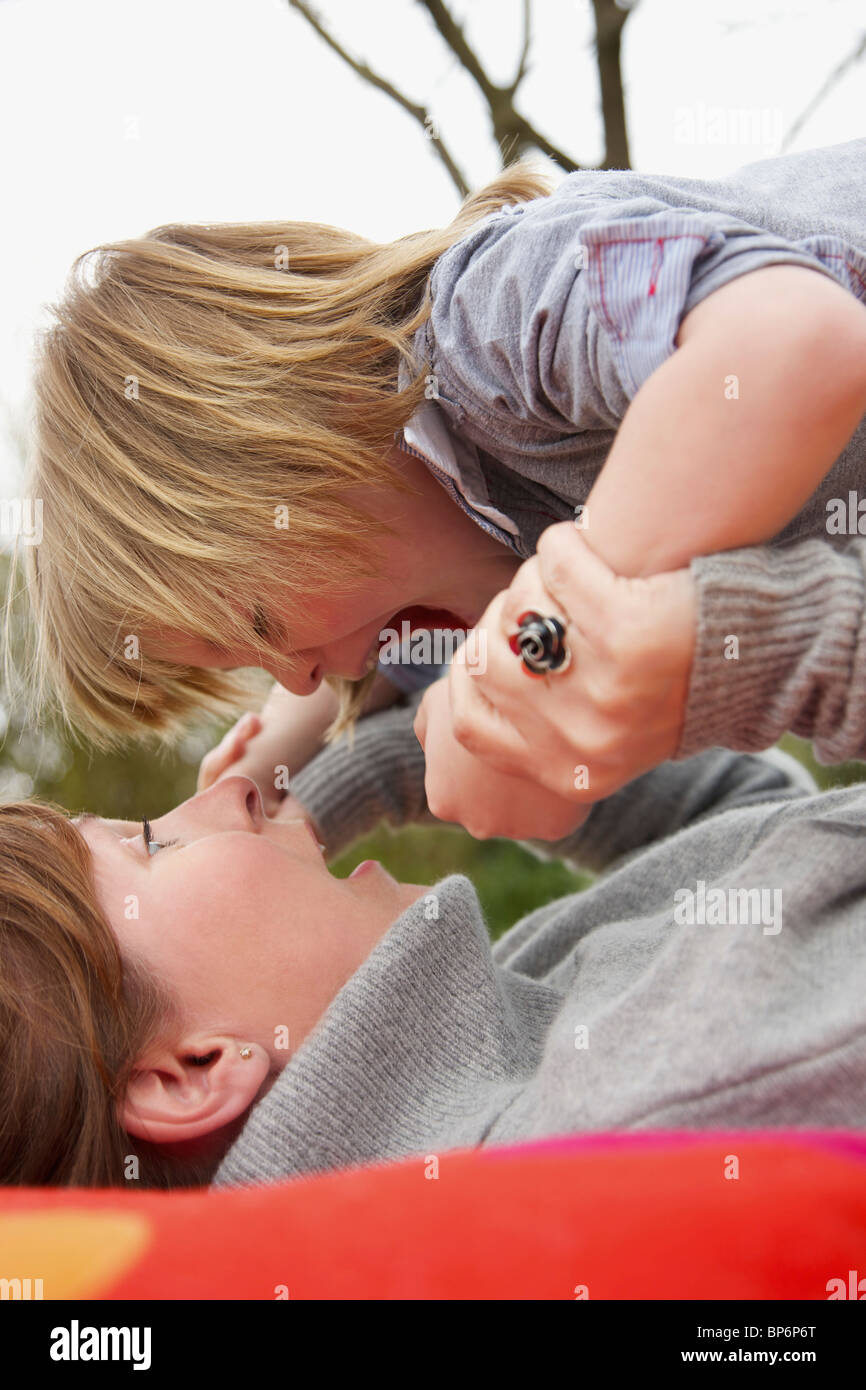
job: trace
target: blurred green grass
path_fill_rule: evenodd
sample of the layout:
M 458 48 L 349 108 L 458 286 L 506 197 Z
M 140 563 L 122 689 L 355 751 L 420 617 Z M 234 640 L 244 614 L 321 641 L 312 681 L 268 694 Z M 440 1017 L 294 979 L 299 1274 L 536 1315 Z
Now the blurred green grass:
M 813 754 L 811 744 L 806 740 L 788 734 L 781 739 L 778 746 L 798 758 L 814 777 L 821 791 L 853 785 L 866 780 L 866 762 L 853 761 L 832 766 L 825 766 L 817 762 Z
M 563 864 L 543 863 L 519 845 L 501 840 L 478 842 L 459 829 L 414 827 L 395 832 L 383 828 L 355 843 L 350 852 L 335 860 L 331 867 L 338 876 L 345 876 L 365 858 L 378 859 L 398 880 L 429 884 L 450 873 L 465 873 L 475 885 L 493 940 L 527 913 L 556 898 L 580 890 L 593 880 L 590 874 L 574 874 Z M 778 744 L 808 767 L 821 790 L 850 785 L 866 779 L 866 763 L 852 762 L 827 768 L 816 762 L 807 741 L 787 734 Z
M 337 876 L 344 877 L 365 858 L 378 859 L 390 873 L 400 881 L 421 884 L 432 884 L 452 873 L 465 874 L 475 885 L 491 936 L 494 940 L 527 913 L 557 898 L 580 890 L 591 880 L 589 875 L 574 873 L 561 863 L 544 863 L 517 844 L 503 840 L 476 841 L 459 828 L 410 827 L 399 831 L 382 828 L 358 841 L 351 850 L 334 861 L 330 867 Z

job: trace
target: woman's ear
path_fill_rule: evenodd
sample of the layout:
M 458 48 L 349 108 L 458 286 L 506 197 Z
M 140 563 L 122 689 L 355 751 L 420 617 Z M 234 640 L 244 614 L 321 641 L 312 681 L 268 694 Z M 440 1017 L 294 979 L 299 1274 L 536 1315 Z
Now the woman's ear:
M 118 1102 L 118 1117 L 123 1128 L 132 1136 L 157 1144 L 175 1144 L 214 1133 L 238 1117 L 252 1104 L 271 1070 L 270 1056 L 263 1047 L 222 1036 L 189 1036 L 177 1048 L 154 1054 L 134 1070 L 122 1100 Z

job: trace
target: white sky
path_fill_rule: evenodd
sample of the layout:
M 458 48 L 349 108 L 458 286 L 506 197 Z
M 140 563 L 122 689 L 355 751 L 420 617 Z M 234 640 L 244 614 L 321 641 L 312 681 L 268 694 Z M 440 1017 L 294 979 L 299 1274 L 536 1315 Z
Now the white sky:
M 15 490 L 15 450 L 5 431 L 26 419 L 32 335 L 44 305 L 58 295 L 74 256 L 103 241 L 139 234 L 163 222 L 306 219 L 342 225 L 381 241 L 450 220 L 460 200 L 418 123 L 355 76 L 281 0 L 0 0 L 0 126 L 5 134 L 3 181 L 7 197 L 0 258 L 0 480 L 5 497 Z M 864 0 L 642 0 L 625 29 L 624 66 L 633 166 L 641 170 L 710 178 L 779 152 L 780 139 L 866 28 Z M 443 45 L 416 0 L 318 0 L 318 11 L 346 46 L 431 111 L 470 184 L 480 185 L 499 167 L 480 94 Z M 533 67 L 521 90 L 519 106 L 555 143 L 589 166 L 603 155 L 589 0 L 534 0 Z M 521 0 L 452 0 L 451 6 L 494 80 L 505 81 L 515 68 L 520 40 Z M 866 133 L 866 61 L 846 75 L 790 147 L 795 150 L 840 142 Z M 762 143 L 743 143 L 742 132 L 721 144 L 710 122 L 717 109 L 752 111 Z M 702 138 L 683 140 L 685 108 Z

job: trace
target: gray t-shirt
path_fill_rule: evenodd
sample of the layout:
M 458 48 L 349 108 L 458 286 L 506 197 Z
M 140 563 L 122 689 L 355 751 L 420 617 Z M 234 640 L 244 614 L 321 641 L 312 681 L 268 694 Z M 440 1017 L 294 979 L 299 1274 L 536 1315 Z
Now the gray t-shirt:
M 566 176 L 552 194 L 490 215 L 437 260 L 431 274 L 432 314 L 416 335 L 415 352 L 435 381 L 436 400 L 452 430 L 498 463 L 567 503 L 553 515 L 558 520 L 585 498 L 600 471 L 628 405 L 651 374 L 676 351 L 675 337 L 683 317 L 710 293 L 745 273 L 774 264 L 801 265 L 833 279 L 866 304 L 866 138 L 841 145 L 757 162 L 713 182 L 621 171 L 585 171 Z M 866 420 L 822 485 L 777 540 L 827 534 L 825 500 L 861 480 L 866 460 Z M 537 538 L 528 518 L 521 528 L 529 554 Z

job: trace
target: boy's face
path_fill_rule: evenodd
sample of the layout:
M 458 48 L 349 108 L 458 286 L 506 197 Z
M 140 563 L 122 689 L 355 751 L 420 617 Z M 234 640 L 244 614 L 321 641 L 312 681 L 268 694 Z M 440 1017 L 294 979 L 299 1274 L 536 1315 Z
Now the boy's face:
M 400 469 L 418 488 L 418 495 L 404 495 L 388 489 L 349 489 L 347 500 L 394 526 L 397 536 L 389 540 L 381 577 L 360 580 L 348 594 L 322 595 L 308 602 L 304 620 L 292 619 L 291 606 L 276 593 L 263 600 L 259 621 L 267 624 L 267 636 L 285 657 L 265 667 L 281 686 L 298 695 L 312 694 L 327 675 L 359 680 L 375 665 L 386 628 L 398 629 L 406 618 L 412 628 L 468 629 L 473 626 L 493 595 L 508 582 L 519 561 L 462 512 L 421 462 L 399 451 Z M 195 667 L 230 669 L 261 665 L 261 656 L 252 639 L 248 648 L 223 649 L 181 632 L 161 630 L 147 642 L 149 653 L 157 658 Z M 263 575 L 262 592 L 267 592 L 267 577 Z
M 379 649 L 385 639 L 386 628 L 400 629 L 401 620 L 407 619 L 413 628 L 465 629 L 473 625 L 469 618 L 445 609 L 415 604 L 399 607 L 399 596 L 395 594 L 393 582 L 382 581 L 358 588 L 351 597 L 319 598 L 310 603 L 310 613 L 302 630 L 295 629 L 280 616 L 278 603 L 261 607 L 270 640 L 285 653 L 283 660 L 270 662 L 265 668 L 285 688 L 298 695 L 312 694 L 326 676 L 340 676 L 359 681 L 376 663 Z M 150 647 L 162 659 L 196 667 L 229 669 L 261 665 L 260 653 L 252 643 L 245 649 L 223 650 L 204 641 L 177 633 L 160 633 Z

